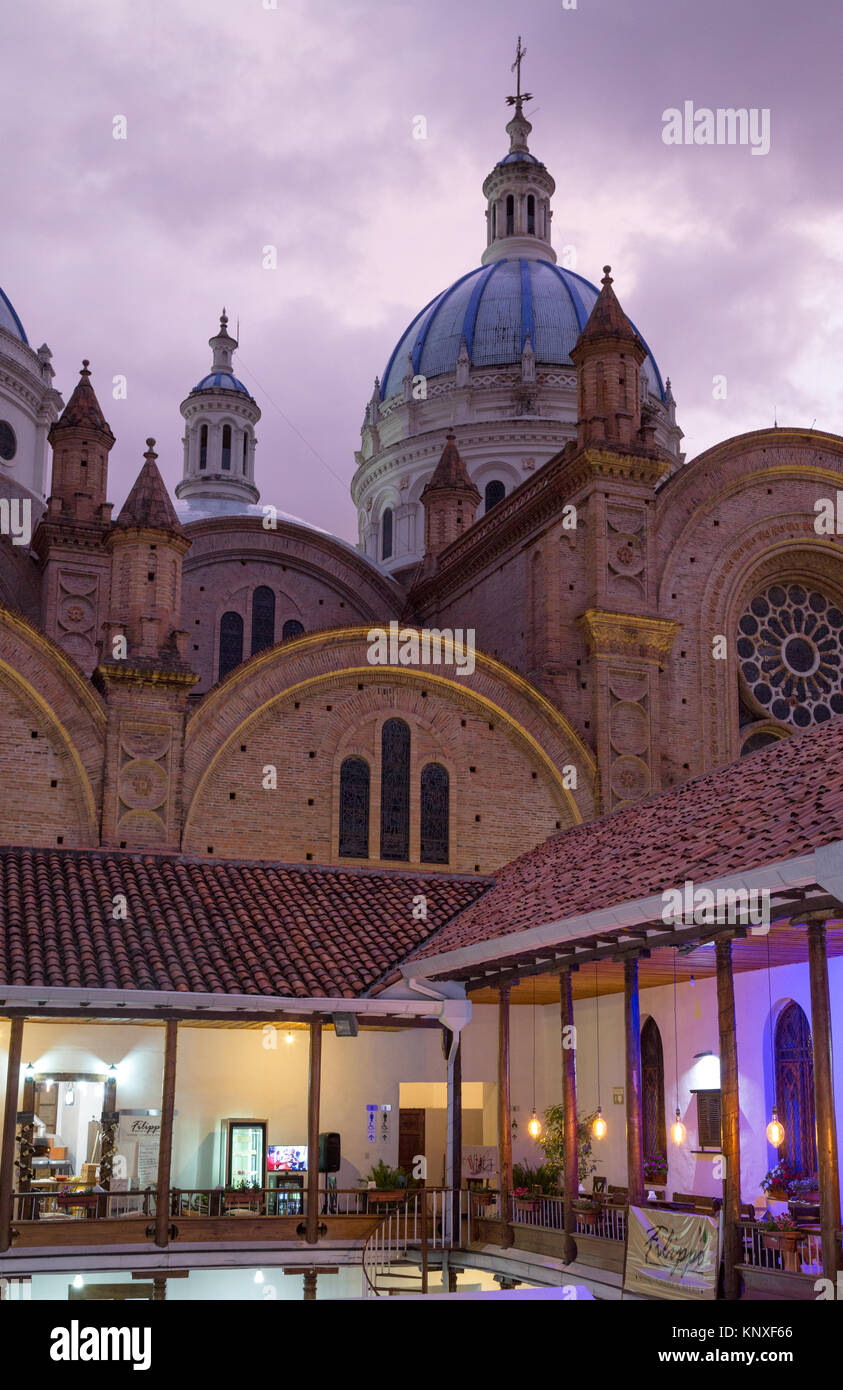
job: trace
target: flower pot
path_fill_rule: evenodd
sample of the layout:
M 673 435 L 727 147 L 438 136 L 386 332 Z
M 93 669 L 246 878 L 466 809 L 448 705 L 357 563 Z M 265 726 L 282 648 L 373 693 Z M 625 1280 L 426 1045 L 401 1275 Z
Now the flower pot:
M 806 1239 L 805 1235 L 798 1231 L 774 1231 L 762 1233 L 762 1238 L 765 1248 L 783 1253 L 793 1253 Z
M 788 1190 L 783 1187 L 769 1189 L 765 1194 L 768 1201 L 787 1201 L 789 1196 Z
M 534 1212 L 539 1210 L 540 1202 L 538 1198 L 513 1198 L 514 1207 L 516 1211 L 527 1212 Z

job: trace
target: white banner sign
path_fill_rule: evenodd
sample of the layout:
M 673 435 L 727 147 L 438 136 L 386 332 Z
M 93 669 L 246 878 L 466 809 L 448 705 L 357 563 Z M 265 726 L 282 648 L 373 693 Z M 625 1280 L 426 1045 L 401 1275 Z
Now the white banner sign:
M 716 1219 L 706 1215 L 631 1206 L 628 1210 L 627 1241 L 623 1289 L 664 1299 L 683 1300 L 709 1300 L 715 1298 L 719 1265 L 719 1225 Z
M 137 1116 L 121 1114 L 118 1131 L 118 1149 L 129 1143 L 135 1143 L 147 1140 L 153 1139 L 157 1142 L 160 1136 L 161 1124 L 161 1116 Z

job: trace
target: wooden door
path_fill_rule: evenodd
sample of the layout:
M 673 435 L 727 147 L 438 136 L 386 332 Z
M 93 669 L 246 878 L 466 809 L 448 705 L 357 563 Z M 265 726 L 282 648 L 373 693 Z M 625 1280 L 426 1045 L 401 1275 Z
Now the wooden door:
M 399 1129 L 398 1166 L 412 1177 L 415 1157 L 425 1153 L 425 1108 L 399 1108 Z

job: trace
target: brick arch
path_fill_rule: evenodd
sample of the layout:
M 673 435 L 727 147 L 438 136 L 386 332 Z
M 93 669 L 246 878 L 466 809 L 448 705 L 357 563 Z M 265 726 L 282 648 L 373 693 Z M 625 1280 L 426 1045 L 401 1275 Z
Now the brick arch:
M 0 701 L 5 696 L 10 708 L 30 716 L 35 729 L 45 738 L 56 766 L 66 774 L 66 786 L 55 789 L 64 793 L 58 800 L 44 793 L 43 824 L 45 843 L 56 844 L 56 837 L 50 832 L 51 818 L 61 825 L 63 816 L 72 815 L 71 823 L 67 824 L 64 844 L 90 846 L 99 843 L 99 808 L 101 804 L 106 722 L 105 704 L 67 654 L 19 614 L 0 608 Z M 36 821 L 41 817 L 40 788 L 32 786 L 31 812 Z M 4 826 L 4 837 L 14 843 L 14 827 L 7 815 Z M 23 832 L 26 843 L 41 843 L 30 827 Z M 30 746 L 21 738 L 16 742 L 19 753 Z
M 488 657 L 477 654 L 474 674 L 457 678 L 453 666 L 414 668 L 372 666 L 368 661 L 365 627 L 308 635 L 257 655 L 233 672 L 207 695 L 188 720 L 185 748 L 185 847 L 192 845 L 202 820 L 203 797 L 212 797 L 214 778 L 231 751 L 248 742 L 248 726 L 272 708 L 293 708 L 317 691 L 326 706 L 343 693 L 343 708 L 320 713 L 318 738 L 314 738 L 314 754 L 345 740 L 341 736 L 358 702 L 358 718 L 365 708 L 393 708 L 394 695 L 378 696 L 379 687 L 401 692 L 400 703 L 439 730 L 440 741 L 458 747 L 462 717 L 483 720 L 518 749 L 522 764 L 551 786 L 561 819 L 571 825 L 595 815 L 595 762 L 564 716 L 520 676 Z M 577 770 L 576 789 L 564 787 L 563 768 L 573 765 Z M 425 690 L 437 701 L 425 709 Z

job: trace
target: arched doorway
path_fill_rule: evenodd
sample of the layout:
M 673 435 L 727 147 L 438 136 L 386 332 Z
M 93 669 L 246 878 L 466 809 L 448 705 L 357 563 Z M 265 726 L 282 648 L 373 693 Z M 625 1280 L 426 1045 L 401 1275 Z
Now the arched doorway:
M 808 1019 L 799 1005 L 792 1000 L 780 1013 L 775 1030 L 775 1083 L 777 1112 L 785 1131 L 785 1140 L 778 1150 L 781 1161 L 786 1164 L 793 1178 L 813 1178 L 817 1173 L 816 1128 L 814 1101 L 812 1036 Z
M 666 1155 L 666 1141 L 663 1046 L 659 1030 L 654 1018 L 647 1018 L 641 1033 L 642 1099 L 643 1140 L 645 1159 L 657 1153 Z

